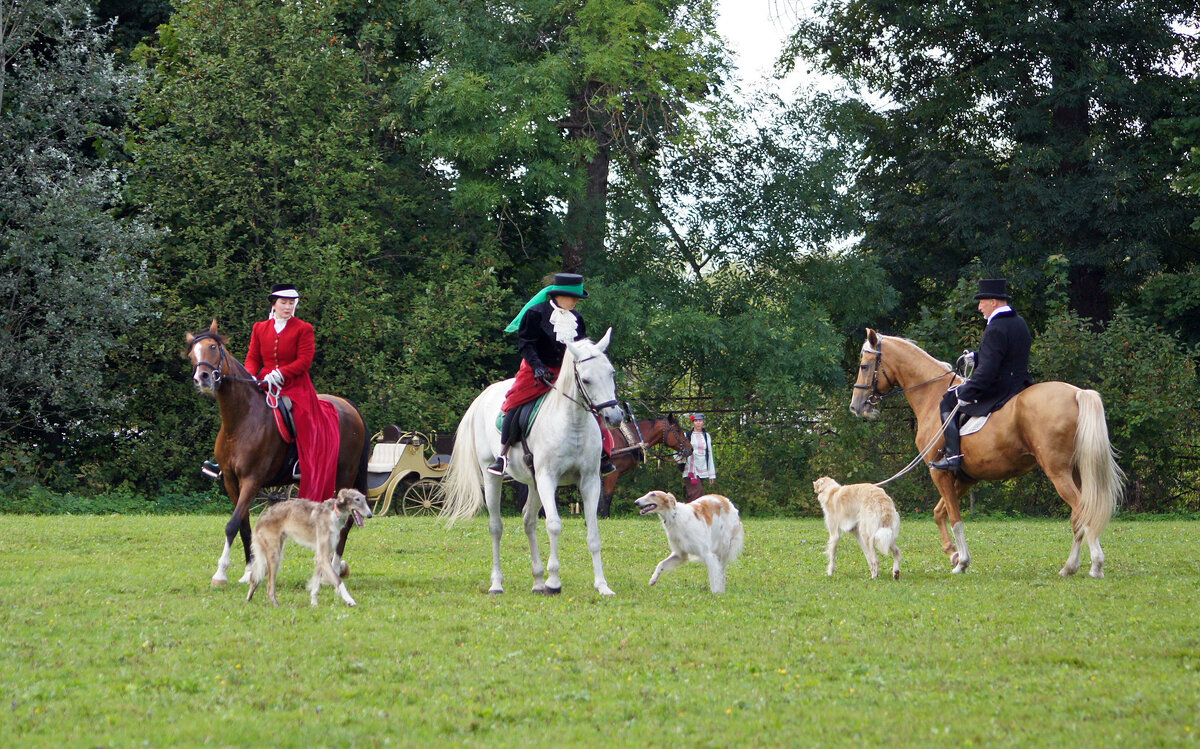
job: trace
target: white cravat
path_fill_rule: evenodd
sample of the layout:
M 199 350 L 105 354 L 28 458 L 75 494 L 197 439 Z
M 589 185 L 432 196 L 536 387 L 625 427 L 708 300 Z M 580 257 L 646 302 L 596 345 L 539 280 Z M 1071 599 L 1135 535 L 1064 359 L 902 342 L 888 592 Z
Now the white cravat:
M 1003 306 L 996 308 L 993 312 L 988 318 L 987 323 L 988 324 L 1000 313 L 1013 310 L 1009 305 L 1003 305 Z
M 572 311 L 560 307 L 550 299 L 552 309 L 550 320 L 557 341 L 565 344 L 573 342 L 578 334 L 578 322 Z

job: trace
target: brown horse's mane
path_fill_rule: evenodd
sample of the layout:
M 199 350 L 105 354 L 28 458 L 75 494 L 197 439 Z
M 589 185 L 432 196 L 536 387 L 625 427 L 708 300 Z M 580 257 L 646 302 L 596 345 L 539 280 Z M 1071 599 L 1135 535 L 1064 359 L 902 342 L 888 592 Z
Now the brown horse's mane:
M 947 371 L 953 371 L 953 366 L 944 361 L 937 359 L 927 352 L 917 343 L 909 338 L 898 336 L 891 336 L 880 333 L 878 335 L 884 338 L 888 338 L 906 343 L 910 345 L 918 352 L 931 361 L 939 365 Z M 864 348 L 868 345 L 865 341 Z

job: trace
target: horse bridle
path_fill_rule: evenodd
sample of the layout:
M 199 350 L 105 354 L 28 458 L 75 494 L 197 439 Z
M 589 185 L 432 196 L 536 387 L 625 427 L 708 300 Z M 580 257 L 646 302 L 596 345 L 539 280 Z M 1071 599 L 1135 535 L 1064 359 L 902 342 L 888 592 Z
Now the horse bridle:
M 615 406 L 619 406 L 619 401 L 615 399 L 598 404 L 594 404 L 586 388 L 584 387 L 578 371 L 578 364 L 596 358 L 595 354 L 582 359 L 576 360 L 573 365 L 573 374 L 577 388 L 583 395 L 584 403 L 566 394 L 560 388 L 559 393 L 568 399 L 580 406 L 594 415 L 600 416 L 600 411 L 607 408 Z
M 864 345 L 863 351 L 875 355 L 875 359 L 871 385 L 863 385 L 854 382 L 853 389 L 871 389 L 867 399 L 869 405 L 875 406 L 886 397 L 899 394 L 916 389 L 924 385 L 955 374 L 952 370 L 907 388 L 893 389 L 894 382 L 883 372 L 889 388 L 888 392 L 881 392 L 878 386 L 879 374 L 883 371 L 882 362 L 882 338 L 876 350 Z
M 193 349 L 198 341 L 210 339 L 215 341 L 219 352 L 219 356 L 217 364 L 198 359 L 194 368 L 199 369 L 203 366 L 212 370 L 211 375 L 214 390 L 219 388 L 224 379 L 228 379 L 256 384 L 260 381 L 252 377 L 246 378 L 223 372 L 226 361 L 232 361 L 233 357 L 229 355 L 220 338 L 217 334 L 210 332 L 205 332 L 194 336 L 189 344 Z

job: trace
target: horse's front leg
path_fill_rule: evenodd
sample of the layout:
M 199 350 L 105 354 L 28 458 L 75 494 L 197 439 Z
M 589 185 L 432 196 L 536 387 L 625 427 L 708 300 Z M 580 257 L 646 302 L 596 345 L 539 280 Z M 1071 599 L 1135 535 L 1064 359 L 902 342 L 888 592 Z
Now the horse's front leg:
M 249 510 L 251 503 L 259 488 L 258 484 L 252 481 L 245 481 L 240 484 L 238 491 L 238 497 L 232 515 L 225 528 L 225 542 L 222 554 L 218 562 L 218 567 L 210 582 L 215 586 L 225 585 L 228 581 L 227 571 L 231 563 L 231 548 L 235 537 L 245 529 L 244 539 L 249 543 Z M 239 582 L 250 583 L 250 551 L 247 547 L 247 563 L 245 573 Z
M 562 528 L 562 521 L 558 512 L 556 502 L 557 476 L 551 477 L 543 473 L 537 476 L 536 493 L 540 498 L 546 522 L 546 529 L 549 541 L 549 554 L 546 564 L 546 579 L 544 592 L 551 595 L 561 593 L 562 584 L 559 575 L 560 564 L 558 551 L 559 539 Z M 534 500 L 535 489 L 531 488 L 529 503 Z M 591 512 L 595 512 L 594 504 Z
M 608 596 L 615 595 L 609 586 L 604 575 L 601 553 L 601 543 L 598 524 L 598 506 L 601 487 L 601 482 L 598 470 L 584 474 L 581 478 L 579 485 L 583 505 L 587 535 L 587 545 L 592 558 L 594 575 L 594 586 L 600 594 Z
M 529 486 L 522 512 L 523 526 L 528 540 L 533 581 L 532 592 L 540 594 L 546 594 L 545 570 L 540 557 L 540 551 L 537 539 L 537 519 L 541 504 L 540 494 L 535 486 Z
M 970 564 L 970 552 L 966 541 L 959 504 L 960 491 L 959 484 L 954 476 L 945 471 L 931 471 L 941 497 L 934 514 L 943 538 L 943 548 L 950 556 L 950 560 L 953 566 L 952 573 L 959 574 L 966 571 Z M 953 536 L 953 543 L 948 537 L 946 529 L 948 523 Z

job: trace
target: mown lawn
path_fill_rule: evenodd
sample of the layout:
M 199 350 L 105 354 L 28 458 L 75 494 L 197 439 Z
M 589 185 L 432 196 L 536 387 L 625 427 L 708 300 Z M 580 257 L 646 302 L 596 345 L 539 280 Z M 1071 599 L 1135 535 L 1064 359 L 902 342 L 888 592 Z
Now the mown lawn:
M 951 576 L 929 516 L 904 519 L 899 543 L 905 554 L 901 581 L 869 580 L 855 541 L 844 540 L 836 578 L 824 576 L 824 528 L 816 520 L 746 520 L 747 553 L 729 573 L 729 594 L 710 596 L 702 564 L 667 572 L 655 589 L 645 584 L 667 547 L 657 520 L 632 517 L 602 521 L 606 571 L 617 597 L 604 600 L 593 591 L 581 517 L 566 518 L 561 597 L 531 596 L 527 548 L 516 517 L 506 521 L 504 597 L 487 597 L 490 548 L 483 517 L 448 529 L 433 520 L 378 518 L 351 537 L 349 587 L 360 606 L 348 609 L 325 588 L 318 609 L 310 609 L 303 586 L 312 568 L 309 551 L 289 546 L 277 609 L 262 595 L 247 605 L 244 585 L 210 588 L 224 517 L 0 517 L 0 527 L 9 542 L 0 552 L 0 684 L 7 704 L 0 730 L 2 746 L 110 746 L 281 745 L 285 746 L 468 745 L 762 746 L 1157 745 L 1191 742 L 1200 730 L 1200 576 L 1194 545 L 1200 523 L 1188 521 L 1116 521 L 1105 535 L 1106 579 L 1080 577 L 1059 579 L 1069 542 L 1066 521 L 967 521 L 974 566 L 966 576 Z M 230 576 L 241 576 L 240 550 Z

